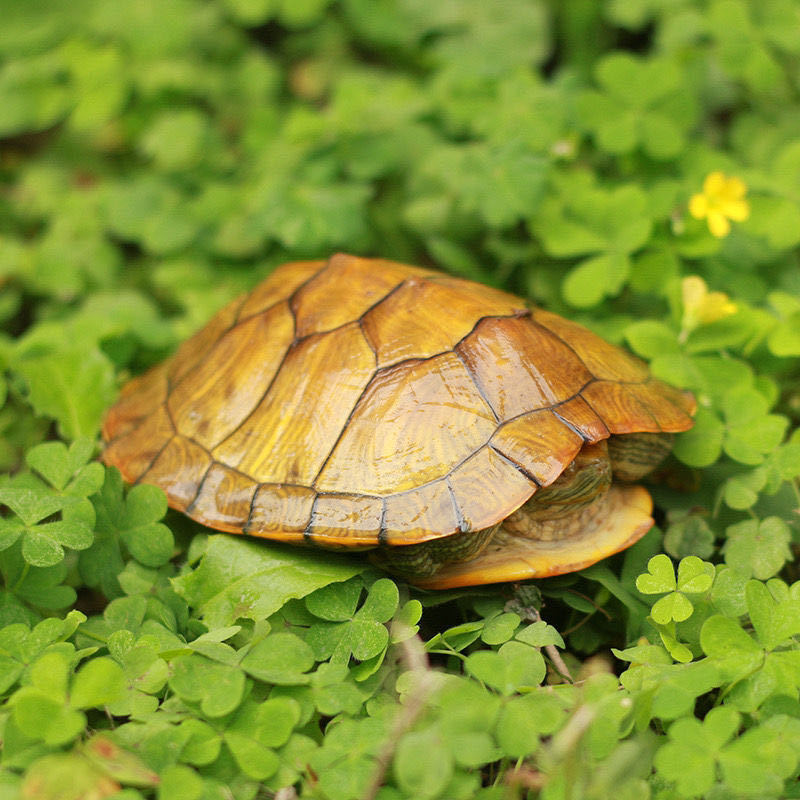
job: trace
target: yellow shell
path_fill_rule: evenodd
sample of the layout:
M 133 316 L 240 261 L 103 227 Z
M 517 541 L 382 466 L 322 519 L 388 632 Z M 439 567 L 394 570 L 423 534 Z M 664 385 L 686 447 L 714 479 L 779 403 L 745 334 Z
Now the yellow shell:
M 599 442 L 612 434 L 683 431 L 692 426 L 693 398 L 651 377 L 642 362 L 578 325 L 543 310 L 531 309 L 518 297 L 431 270 L 341 254 L 324 261 L 289 263 L 277 269 L 248 295 L 230 303 L 164 363 L 128 383 L 104 420 L 105 462 L 118 467 L 127 481 L 153 483 L 163 488 L 172 507 L 215 529 L 328 547 L 402 546 L 495 525 L 526 502 L 538 488 L 553 483 L 585 443 Z M 566 551 L 558 556 L 568 572 L 574 560 Z

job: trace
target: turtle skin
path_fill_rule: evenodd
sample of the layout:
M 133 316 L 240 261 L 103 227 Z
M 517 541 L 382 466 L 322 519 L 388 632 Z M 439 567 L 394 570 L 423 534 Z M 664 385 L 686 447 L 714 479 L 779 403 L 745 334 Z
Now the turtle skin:
M 387 548 L 410 545 L 494 527 L 559 476 L 583 447 L 619 434 L 680 432 L 691 428 L 694 398 L 650 376 L 645 364 L 579 325 L 541 309 L 530 308 L 516 296 L 432 270 L 338 253 L 326 261 L 293 262 L 279 267 L 252 292 L 229 303 L 168 360 L 129 382 L 104 419 L 105 463 L 118 467 L 126 481 L 154 483 L 164 489 L 170 506 L 213 529 L 329 548 Z

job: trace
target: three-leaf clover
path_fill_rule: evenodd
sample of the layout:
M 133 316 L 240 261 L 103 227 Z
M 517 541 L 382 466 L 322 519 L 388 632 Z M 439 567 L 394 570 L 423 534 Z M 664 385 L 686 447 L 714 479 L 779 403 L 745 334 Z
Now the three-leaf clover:
M 791 533 L 787 524 L 780 517 L 772 516 L 762 520 L 752 519 L 744 520 L 727 528 L 727 540 L 723 548 L 726 563 L 741 574 L 765 580 L 776 574 L 791 557 L 790 543 Z
M 49 567 L 59 563 L 64 557 L 64 547 L 83 551 L 93 543 L 94 509 L 87 497 L 98 490 L 103 481 L 104 469 L 99 463 L 88 463 L 94 445 L 89 439 L 78 439 L 68 449 L 62 442 L 47 442 L 32 448 L 27 455 L 27 464 L 45 480 L 29 474 L 20 474 L 0 488 L 0 504 L 5 506 L 13 513 L 0 519 L 0 550 L 5 550 L 20 540 L 22 556 L 28 564 L 38 567 Z
M 96 513 L 96 534 L 94 544 L 80 556 L 81 575 L 88 585 L 99 587 L 107 596 L 114 597 L 120 593 L 117 577 L 124 567 L 121 543 L 140 564 L 151 567 L 157 567 L 168 562 L 173 553 L 174 539 L 170 529 L 160 522 L 167 509 L 166 497 L 161 489 L 145 484 L 134 486 L 125 494 L 120 472 L 114 468 L 106 470 L 104 482 L 92 499 Z
M 667 625 L 671 622 L 681 622 L 687 620 L 695 609 L 686 594 L 703 594 L 711 588 L 715 571 L 713 565 L 694 556 L 688 556 L 679 563 L 677 578 L 671 561 L 667 555 L 660 554 L 651 558 L 648 563 L 648 572 L 638 576 L 636 580 L 637 589 L 644 594 L 666 594 L 651 607 L 651 617 L 658 624 Z
M 334 584 L 320 589 L 305 598 L 306 609 L 322 621 L 314 623 L 308 631 L 307 640 L 313 650 L 317 660 L 331 659 L 332 663 L 348 663 L 351 655 L 359 661 L 364 662 L 371 659 L 381 659 L 390 641 L 389 631 L 385 624 L 393 617 L 398 606 L 399 596 L 396 584 L 391 579 L 381 578 L 372 585 L 362 605 L 358 608 L 362 584 L 360 579 L 356 578 L 342 584 Z
M 702 722 L 693 717 L 687 717 L 676 720 L 668 731 L 669 741 L 663 745 L 656 754 L 654 761 L 657 770 L 663 777 L 675 782 L 680 796 L 689 797 L 705 795 L 715 782 L 717 759 L 722 748 L 732 737 L 739 727 L 740 715 L 734 709 L 724 706 L 710 710 Z
M 615 154 L 627 153 L 640 146 L 655 159 L 667 159 L 676 157 L 684 147 L 685 135 L 695 116 L 694 101 L 690 94 L 684 91 L 685 80 L 676 61 L 662 58 L 643 59 L 628 53 L 614 52 L 597 61 L 595 77 L 600 89 L 583 92 L 578 98 L 578 108 L 581 118 L 602 149 Z
M 70 676 L 70 660 L 66 654 L 54 651 L 44 653 L 29 669 L 29 683 L 18 690 L 10 700 L 16 725 L 24 735 L 52 746 L 64 744 L 75 738 L 85 728 L 87 721 L 83 709 L 102 707 L 119 699 L 124 692 L 125 678 L 122 670 L 112 659 L 105 657 L 92 659 L 82 666 L 74 676 Z
M 647 196 L 637 185 L 625 184 L 610 190 L 596 186 L 592 176 L 581 173 L 558 176 L 554 181 L 558 189 L 543 200 L 530 224 L 548 254 L 558 258 L 584 257 L 567 275 L 562 286 L 563 297 L 574 307 L 588 307 L 598 304 L 604 297 L 618 294 L 631 273 L 631 255 L 646 244 L 651 235 L 652 223 Z
M 84 614 L 76 610 L 72 610 L 62 619 L 51 617 L 40 622 L 31 630 L 23 623 L 10 624 L 0 630 L 0 693 L 4 693 L 14 686 L 27 667 L 39 657 L 49 646 L 66 641 L 86 618 Z

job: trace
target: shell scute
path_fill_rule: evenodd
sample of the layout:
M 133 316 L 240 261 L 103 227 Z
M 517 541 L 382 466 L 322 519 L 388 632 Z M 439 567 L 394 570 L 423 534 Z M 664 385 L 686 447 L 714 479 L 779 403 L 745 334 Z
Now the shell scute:
M 683 430 L 692 424 L 692 417 L 696 409 L 694 398 L 686 392 L 682 392 L 657 379 L 651 379 L 636 389 L 638 397 L 656 419 L 661 429 L 665 431 Z
M 350 413 L 374 372 L 374 356 L 356 322 L 328 333 L 307 337 L 291 347 L 284 358 L 272 384 L 258 405 L 236 430 L 212 451 L 215 460 L 232 466 L 261 483 L 293 483 L 310 486 L 337 440 Z
M 580 360 L 567 345 L 547 330 L 535 325 L 529 315 L 519 317 L 483 319 L 469 336 L 458 345 L 457 349 L 500 420 L 504 421 L 533 410 L 551 407 L 577 394 L 592 376 Z
M 294 337 L 294 320 L 287 304 L 283 302 L 260 314 L 252 316 L 224 333 L 205 358 L 175 386 L 168 400 L 169 410 L 181 434 L 212 450 L 237 428 L 255 409 L 278 370 Z M 215 409 L 213 414 L 208 414 L 208 409 Z
M 109 442 L 134 430 L 152 415 L 157 413 L 167 398 L 168 388 L 167 374 L 169 362 L 163 362 L 129 381 L 123 388 L 119 399 L 106 415 L 102 430 L 103 438 Z
M 524 300 L 516 295 L 485 285 L 439 272 L 434 272 L 429 282 L 451 289 L 458 294 L 460 302 L 483 309 L 483 316 L 501 313 L 500 309 L 506 309 L 505 315 L 517 315 L 527 311 L 527 306 Z M 487 309 L 495 309 L 494 311 L 487 313 Z
M 228 532 L 239 532 L 248 518 L 254 495 L 259 484 L 245 476 L 225 466 L 214 462 L 207 472 L 198 493 L 187 512 L 193 518 L 211 527 Z
M 180 511 L 185 511 L 193 502 L 212 462 L 211 457 L 205 449 L 181 436 L 177 435 L 172 437 L 143 476 L 139 480 L 158 485 L 165 491 L 170 506 Z
M 311 519 L 312 508 L 317 495 L 314 491 L 306 487 L 275 484 L 262 484 L 257 489 L 253 498 L 248 519 L 243 524 L 243 531 L 249 534 L 289 542 L 303 542 L 305 532 Z
M 604 421 L 612 434 L 623 434 L 635 432 L 658 432 L 662 430 L 656 418 L 650 410 L 646 401 L 647 393 L 642 396 L 641 388 L 638 384 L 628 385 L 606 380 L 592 382 L 582 393 L 583 398 Z
M 107 445 L 103 457 L 107 464 L 117 466 L 125 479 L 131 482 L 136 482 L 145 474 L 159 454 L 175 433 L 171 420 L 165 406 L 160 406 L 150 415 L 144 418 L 138 426 L 120 435 Z
M 410 275 L 407 267 L 390 261 L 359 258 L 339 254 L 332 257 L 326 269 L 320 271 L 294 293 L 291 305 L 297 321 L 297 338 L 330 330 L 358 319 L 386 297 Z M 431 274 L 429 270 L 416 268 L 414 274 L 421 277 Z M 341 292 L 341 285 L 349 286 L 346 295 Z
M 374 546 L 378 543 L 383 515 L 383 500 L 378 497 L 363 495 L 333 494 L 319 494 L 314 504 L 310 521 L 306 534 L 310 542 L 327 547 L 341 547 Z
M 553 482 L 573 459 L 584 443 L 583 438 L 569 427 L 549 408 L 531 412 L 508 422 L 499 427 L 491 441 L 492 446 L 520 468 L 540 485 L 546 486 Z
M 581 360 L 589 372 L 597 379 L 628 383 L 644 382 L 649 376 L 649 370 L 644 362 L 611 344 L 582 326 L 550 312 L 538 309 L 533 312 L 534 321 L 560 338 Z
M 341 437 L 315 483 L 316 489 L 327 492 L 370 493 L 382 495 L 408 490 L 442 477 L 489 439 L 496 426 L 494 415 L 481 396 L 461 360 L 451 351 L 428 360 L 405 363 L 378 373 L 357 405 Z
M 202 328 L 182 343 L 168 363 L 168 379 L 172 387 L 185 375 L 195 368 L 207 357 L 209 349 L 218 341 L 223 334 L 235 324 L 241 307 L 246 301 L 245 295 L 233 299 L 225 306 Z
M 320 260 L 309 261 L 291 262 L 279 267 L 252 290 L 239 310 L 238 319 L 242 320 L 248 317 L 266 310 L 270 307 L 289 298 L 304 284 L 309 281 L 326 266 L 327 262 Z
M 437 538 L 437 531 L 456 531 L 460 529 L 460 523 L 452 493 L 446 479 L 443 478 L 401 494 L 388 495 L 385 499 L 385 513 L 383 523 L 384 538 L 387 545 L 413 544 Z
M 448 480 L 465 529 L 475 531 L 489 527 L 501 521 L 527 501 L 536 490 L 536 484 L 490 446 L 485 446 L 450 473 Z
M 480 318 L 488 316 L 510 316 L 520 311 L 522 305 L 518 298 L 498 292 L 499 297 L 481 298 L 463 288 L 464 281 L 453 284 L 411 277 L 365 315 L 362 322 L 366 334 L 376 351 L 378 366 L 382 367 L 413 358 L 425 358 L 451 350 L 463 338 L 469 334 Z
M 610 432 L 604 421 L 591 407 L 582 396 L 578 395 L 557 406 L 554 410 L 555 414 L 573 428 L 589 443 L 595 443 L 609 437 Z

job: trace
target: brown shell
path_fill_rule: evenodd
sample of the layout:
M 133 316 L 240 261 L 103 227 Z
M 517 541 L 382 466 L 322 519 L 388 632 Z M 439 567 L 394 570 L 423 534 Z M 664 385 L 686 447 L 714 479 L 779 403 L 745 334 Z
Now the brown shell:
M 585 442 L 596 442 L 618 433 L 683 431 L 692 426 L 693 398 L 649 376 L 646 365 L 582 327 L 545 311 L 529 308 L 516 296 L 426 269 L 339 254 L 326 261 L 290 263 L 279 268 L 246 297 L 231 302 L 167 361 L 127 384 L 104 422 L 105 462 L 117 466 L 128 481 L 154 483 L 165 489 L 171 506 L 215 529 L 332 547 L 371 547 L 379 544 L 404 545 L 494 525 L 559 476 Z

